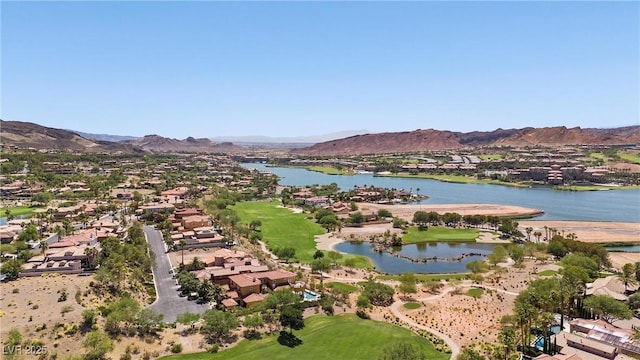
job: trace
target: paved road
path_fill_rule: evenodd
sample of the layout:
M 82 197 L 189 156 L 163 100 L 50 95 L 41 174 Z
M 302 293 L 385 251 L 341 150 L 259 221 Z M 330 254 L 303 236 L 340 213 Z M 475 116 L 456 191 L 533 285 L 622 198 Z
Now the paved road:
M 165 244 L 161 232 L 150 226 L 144 226 L 144 231 L 148 242 L 155 256 L 155 263 L 153 267 L 153 272 L 156 290 L 158 296 L 155 302 L 147 307 L 154 310 L 160 314 L 164 314 L 164 322 L 171 322 L 175 321 L 178 315 L 186 312 L 195 313 L 202 313 L 210 308 L 208 304 L 198 304 L 194 301 L 190 301 L 185 297 L 178 297 L 178 290 L 179 287 L 169 271 L 172 267 L 169 258 L 166 254 Z

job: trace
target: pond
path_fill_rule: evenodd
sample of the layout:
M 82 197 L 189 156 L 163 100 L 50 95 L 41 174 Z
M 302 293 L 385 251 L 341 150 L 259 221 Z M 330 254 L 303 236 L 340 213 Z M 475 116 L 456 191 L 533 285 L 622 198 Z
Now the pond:
M 396 254 L 419 260 L 427 258 L 427 262 L 415 262 L 405 258 L 392 255 L 388 253 L 379 253 L 375 251 L 369 242 L 343 242 L 334 246 L 335 250 L 346 253 L 360 255 L 370 258 L 377 271 L 392 274 L 399 274 L 407 272 L 414 273 L 464 273 L 469 271 L 465 268 L 467 263 L 474 260 L 485 260 L 487 255 L 491 253 L 496 245 L 470 242 L 466 243 L 449 243 L 441 242 L 404 245 Z M 466 256 L 459 260 L 443 260 L 458 258 L 465 254 L 475 254 Z M 439 260 L 432 260 L 435 256 Z

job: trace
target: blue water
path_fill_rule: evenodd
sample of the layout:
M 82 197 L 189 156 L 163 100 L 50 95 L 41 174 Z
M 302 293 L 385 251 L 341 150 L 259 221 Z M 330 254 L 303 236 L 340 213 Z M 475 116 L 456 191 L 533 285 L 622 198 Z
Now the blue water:
M 543 337 L 539 337 L 535 342 L 534 346 L 538 349 L 540 350 L 543 349 L 544 343 L 544 339 Z
M 614 247 L 610 246 L 604 248 L 608 251 L 621 252 L 640 252 L 640 245 L 634 245 L 632 246 L 620 246 Z
M 468 262 L 475 260 L 485 260 L 484 255 L 490 254 L 495 246 L 494 244 L 469 243 L 428 243 L 404 245 L 398 253 L 415 259 L 430 258 L 436 257 L 441 258 L 454 258 L 459 256 L 464 253 L 483 254 L 476 256 L 468 256 L 459 261 L 436 261 L 430 260 L 426 262 L 413 262 L 407 259 L 396 257 L 386 253 L 381 253 L 375 252 L 369 242 L 344 242 L 335 245 L 335 250 L 351 254 L 361 255 L 370 258 L 377 271 L 384 273 L 395 274 L 399 274 L 407 272 L 416 273 L 463 273 L 468 272 L 465 266 Z
M 622 221 L 629 222 L 640 222 L 640 190 L 619 190 L 579 192 L 559 191 L 543 186 L 528 188 L 517 188 L 504 186 L 475 184 L 456 184 L 427 179 L 417 179 L 386 177 L 376 177 L 372 174 L 344 175 L 328 175 L 299 168 L 268 167 L 264 164 L 256 163 L 248 163 L 243 166 L 273 173 L 280 177 L 279 184 L 293 186 L 337 184 L 341 190 L 351 189 L 355 186 L 372 186 L 388 188 L 402 189 L 429 196 L 422 204 L 476 203 L 492 203 L 522 206 L 544 210 L 545 214 L 535 219 L 546 220 Z
M 305 301 L 313 301 L 318 300 L 319 296 L 317 294 L 313 293 L 308 290 L 304 290 L 303 295 Z

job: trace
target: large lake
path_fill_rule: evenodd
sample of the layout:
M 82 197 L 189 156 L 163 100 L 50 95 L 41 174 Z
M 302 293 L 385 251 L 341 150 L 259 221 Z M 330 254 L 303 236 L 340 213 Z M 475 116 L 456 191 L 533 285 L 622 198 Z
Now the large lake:
M 428 195 L 428 199 L 420 202 L 426 204 L 474 203 L 493 203 L 523 206 L 545 210 L 545 214 L 534 219 L 547 220 L 619 221 L 630 222 L 640 222 L 640 190 L 619 190 L 576 192 L 557 191 L 543 186 L 528 188 L 521 188 L 493 185 L 448 183 L 427 179 L 387 177 L 377 177 L 372 174 L 344 175 L 328 175 L 299 168 L 268 167 L 264 164 L 256 163 L 248 163 L 243 166 L 273 173 L 280 177 L 279 184 L 293 186 L 337 184 L 342 191 L 358 186 L 371 186 L 402 189 Z M 465 265 L 470 261 L 484 259 L 484 256 L 469 256 L 459 261 L 438 261 L 414 262 L 384 253 L 376 253 L 368 242 L 360 243 L 345 242 L 336 245 L 335 249 L 341 252 L 366 256 L 370 258 L 377 270 L 384 273 L 398 274 L 406 272 L 419 273 L 444 273 L 467 272 Z M 414 258 L 453 258 L 465 253 L 490 254 L 495 244 L 464 243 L 440 243 L 404 245 L 399 253 Z M 637 249 L 628 247 L 627 251 Z
M 299 168 L 268 167 L 260 163 L 247 163 L 243 166 L 273 173 L 281 178 L 279 184 L 293 186 L 337 184 L 342 191 L 358 186 L 372 185 L 378 187 L 402 189 L 426 195 L 430 198 L 420 202 L 426 204 L 478 203 L 488 203 L 514 205 L 535 208 L 544 210 L 545 214 L 535 218 L 541 220 L 572 220 L 640 222 L 640 190 L 618 190 L 574 192 L 553 190 L 549 187 L 541 186 L 529 188 L 520 188 L 495 185 L 447 183 L 428 179 L 385 177 L 377 177 L 372 174 L 342 175 L 328 175 Z
M 459 261 L 439 261 L 429 260 L 426 262 L 413 262 L 404 258 L 395 257 L 387 253 L 379 253 L 374 251 L 370 243 L 366 242 L 344 242 L 336 245 L 335 250 L 342 252 L 352 254 L 362 255 L 370 258 L 377 271 L 384 273 L 397 274 L 408 272 L 415 273 L 463 273 L 468 271 L 465 266 L 469 262 L 475 260 L 485 260 L 484 255 L 490 254 L 495 244 L 466 243 L 429 243 L 404 245 L 398 253 L 415 259 L 420 258 L 430 258 L 437 257 L 441 259 L 454 258 L 464 254 L 483 254 L 481 255 L 467 256 Z

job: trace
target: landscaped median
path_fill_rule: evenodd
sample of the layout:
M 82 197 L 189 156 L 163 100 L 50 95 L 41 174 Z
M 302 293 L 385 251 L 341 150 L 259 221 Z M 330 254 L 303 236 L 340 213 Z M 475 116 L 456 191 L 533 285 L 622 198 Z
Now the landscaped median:
M 311 214 L 297 213 L 287 208 L 281 207 L 278 201 L 267 202 L 263 201 L 253 201 L 249 202 L 239 202 L 231 207 L 238 215 L 243 223 L 249 223 L 254 220 L 261 221 L 260 230 L 264 241 L 270 250 L 281 248 L 295 248 L 295 255 L 293 259 L 303 263 L 309 263 L 314 260 L 314 255 L 317 250 L 314 236 L 323 234 L 327 231 L 314 221 Z M 339 263 L 343 263 L 347 259 L 352 258 L 356 260 L 352 266 L 361 268 L 371 266 L 370 262 L 367 257 L 344 254 Z
M 420 348 L 427 359 L 449 359 L 451 355 L 436 351 L 432 343 L 407 329 L 383 322 L 361 319 L 352 314 L 335 316 L 318 315 L 305 319 L 305 327 L 301 330 L 294 332 L 295 336 L 301 340 L 301 344 L 292 348 L 279 344 L 277 340 L 278 334 L 266 336 L 258 340 L 243 340 L 234 347 L 216 354 L 202 353 L 166 356 L 162 358 L 166 360 L 189 359 L 197 360 L 202 359 L 241 359 L 245 360 L 260 359 L 303 359 L 307 360 L 320 359 L 375 359 L 385 346 L 395 343 L 409 343 Z

